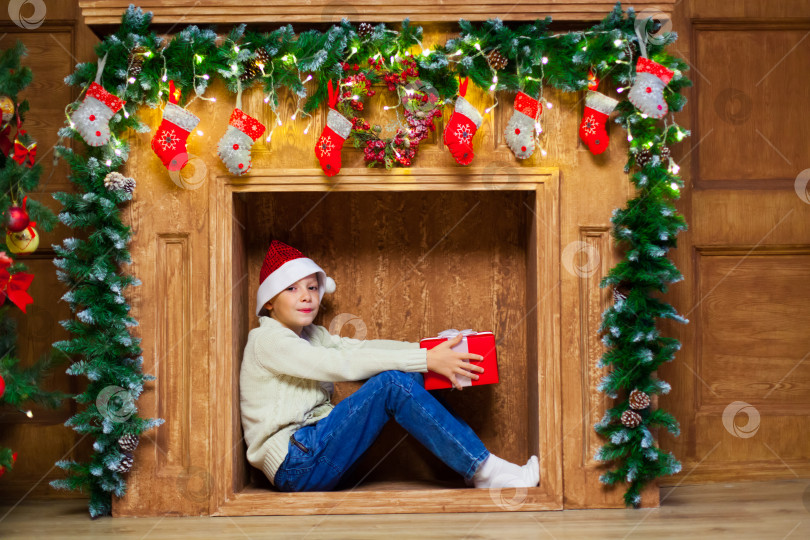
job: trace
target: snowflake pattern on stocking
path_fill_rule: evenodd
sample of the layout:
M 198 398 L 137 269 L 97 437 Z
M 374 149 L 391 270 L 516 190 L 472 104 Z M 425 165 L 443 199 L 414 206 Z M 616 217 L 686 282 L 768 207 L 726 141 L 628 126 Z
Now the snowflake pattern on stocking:
M 465 125 L 459 125 L 455 133 L 455 135 L 460 143 L 470 145 L 473 134 L 469 127 Z
M 319 157 L 330 156 L 332 151 L 334 147 L 331 137 L 326 136 L 322 136 L 319 140 L 318 145 Z
M 159 144 L 164 151 L 168 149 L 176 149 L 177 144 L 180 140 L 175 131 L 176 130 L 165 130 L 160 133 L 158 137 Z
M 598 123 L 593 115 L 586 118 L 583 131 L 589 135 L 594 135 L 596 132 L 596 127 Z

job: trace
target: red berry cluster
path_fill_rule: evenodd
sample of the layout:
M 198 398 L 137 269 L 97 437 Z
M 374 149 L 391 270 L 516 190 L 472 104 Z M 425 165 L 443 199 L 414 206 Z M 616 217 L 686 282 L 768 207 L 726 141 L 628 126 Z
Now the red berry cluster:
M 369 123 L 361 118 L 357 117 L 353 117 L 351 121 L 352 123 L 352 129 L 357 130 L 368 131 L 371 127 Z
M 389 91 L 394 91 L 397 85 L 406 84 L 409 79 L 417 79 L 419 75 L 417 64 L 412 54 L 401 61 L 403 68 L 401 72 L 397 73 L 383 72 L 383 63 L 381 58 L 376 61 L 369 59 L 369 63 L 386 84 Z
M 354 87 L 356 91 L 347 90 L 343 92 L 342 99 L 347 100 L 350 107 L 357 111 L 362 111 L 364 107 L 362 101 L 352 99 L 352 95 L 365 95 L 370 97 L 375 95 L 376 91 L 371 88 L 371 84 L 364 73 L 356 73 L 340 80 L 340 85 L 344 86 L 348 85 Z

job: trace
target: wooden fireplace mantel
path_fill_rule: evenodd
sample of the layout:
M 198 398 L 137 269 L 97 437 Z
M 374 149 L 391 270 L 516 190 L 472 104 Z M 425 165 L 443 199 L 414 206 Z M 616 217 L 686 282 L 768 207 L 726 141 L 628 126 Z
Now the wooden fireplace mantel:
M 392 3 L 385 0 L 367 0 L 363 2 L 344 2 L 333 0 L 222 0 L 210 1 L 188 0 L 142 0 L 135 4 L 154 14 L 153 23 L 158 25 L 191 24 L 288 23 L 305 22 L 320 23 L 337 22 L 344 18 L 357 22 L 396 22 L 407 18 L 417 22 L 424 21 L 439 22 L 499 18 L 503 20 L 531 20 L 542 19 L 549 15 L 556 21 L 594 21 L 602 19 L 615 5 L 615 0 L 585 0 L 518 2 L 511 0 L 491 0 L 485 3 L 471 3 L 466 0 L 413 0 L 404 4 Z M 122 14 L 132 0 L 80 0 L 79 5 L 87 25 L 93 28 L 119 24 Z M 642 0 L 627 4 L 640 12 L 645 10 L 670 17 L 677 0 Z

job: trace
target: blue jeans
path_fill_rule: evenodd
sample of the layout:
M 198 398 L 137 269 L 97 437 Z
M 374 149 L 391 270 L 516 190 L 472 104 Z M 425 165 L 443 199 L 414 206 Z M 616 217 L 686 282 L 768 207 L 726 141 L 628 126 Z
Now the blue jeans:
M 481 463 L 489 456 L 489 452 L 475 433 L 458 415 L 451 411 L 424 388 L 424 376 L 417 372 L 406 373 L 392 370 L 382 372 L 372 377 L 350 396 L 340 401 L 328 415 L 316 423 L 298 429 L 291 437 L 287 456 L 275 475 L 274 484 L 278 490 L 288 492 L 332 490 L 376 439 L 387 422 L 392 418 L 446 464 L 469 481 Z

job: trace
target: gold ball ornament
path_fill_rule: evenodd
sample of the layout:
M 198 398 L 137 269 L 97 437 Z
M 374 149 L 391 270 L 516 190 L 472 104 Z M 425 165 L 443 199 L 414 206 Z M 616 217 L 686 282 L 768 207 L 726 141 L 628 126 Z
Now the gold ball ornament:
M 5 241 L 8 248 L 12 253 L 21 254 L 29 254 L 34 252 L 39 247 L 40 235 L 32 225 L 23 230 L 18 232 L 7 232 Z
M 13 101 L 9 96 L 2 95 L 0 98 L 0 110 L 2 113 L 2 123 L 4 124 L 8 122 L 13 118 L 15 110 L 15 106 Z

